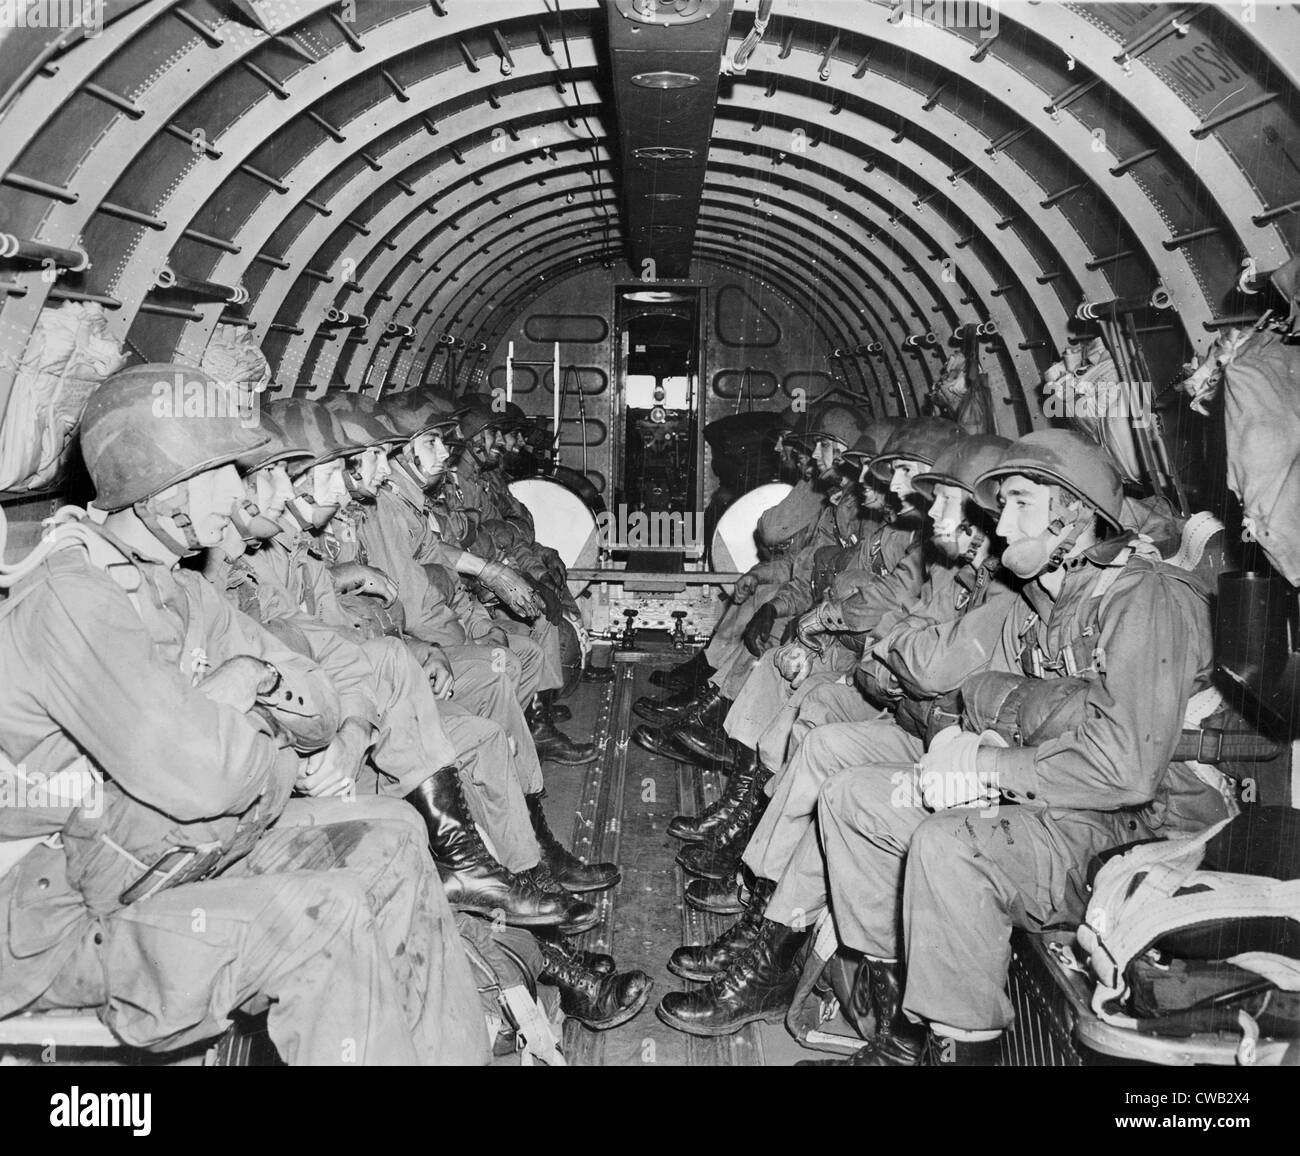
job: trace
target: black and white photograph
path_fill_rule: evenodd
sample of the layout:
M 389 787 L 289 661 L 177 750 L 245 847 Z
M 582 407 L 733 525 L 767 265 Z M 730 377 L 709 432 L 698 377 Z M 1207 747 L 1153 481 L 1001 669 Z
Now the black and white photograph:
M 1077 3 L 1060 0 L 0 0 L 0 1089 L 0 1136 L 182 1138 L 237 1122 L 260 1099 L 356 1105 L 357 1123 L 479 1127 L 483 1094 L 529 1076 L 418 1075 L 416 1068 L 640 1068 L 646 1076 L 556 1077 L 612 1115 L 602 1126 L 541 1124 L 559 1083 L 504 1110 L 520 1134 L 679 1140 L 689 1118 L 706 1146 L 784 1110 L 892 1140 L 907 1118 L 933 1136 L 1028 1105 L 1011 1137 L 1230 1134 L 1296 1120 L 1277 1069 L 1300 1067 L 1300 6 L 1289 2 Z M 760 1077 L 754 1068 L 898 1068 L 893 1074 Z

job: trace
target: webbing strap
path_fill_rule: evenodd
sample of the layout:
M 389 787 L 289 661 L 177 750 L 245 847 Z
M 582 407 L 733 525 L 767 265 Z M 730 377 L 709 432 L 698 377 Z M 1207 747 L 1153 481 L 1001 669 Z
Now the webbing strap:
M 1032 613 L 1020 633 L 1022 647 L 1020 656 L 1023 674 L 1042 679 L 1047 673 L 1060 673 L 1070 677 L 1078 677 L 1083 670 L 1105 673 L 1105 654 L 1101 646 L 1094 646 L 1087 666 L 1081 666 L 1075 653 L 1081 642 L 1094 636 L 1098 631 L 1104 600 L 1125 569 L 1134 552 L 1133 547 L 1125 547 L 1110 565 L 1106 566 L 1076 614 L 1074 620 L 1075 634 L 1062 644 L 1056 658 L 1050 658 L 1041 640 L 1041 620 L 1037 613 Z

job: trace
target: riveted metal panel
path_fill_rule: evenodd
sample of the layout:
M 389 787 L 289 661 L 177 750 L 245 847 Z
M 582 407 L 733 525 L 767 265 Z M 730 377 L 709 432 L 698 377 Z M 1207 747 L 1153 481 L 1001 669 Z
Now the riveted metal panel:
M 546 343 L 552 342 L 586 344 L 597 344 L 605 340 L 609 333 L 609 326 L 605 318 L 597 315 L 532 314 L 524 321 L 524 333 L 530 341 Z

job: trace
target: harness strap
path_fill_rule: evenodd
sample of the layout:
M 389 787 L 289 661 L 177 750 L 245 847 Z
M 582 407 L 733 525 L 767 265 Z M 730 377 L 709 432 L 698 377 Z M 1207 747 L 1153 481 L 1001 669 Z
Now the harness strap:
M 1093 646 L 1087 665 L 1081 665 L 1077 651 L 1084 642 L 1098 633 L 1104 600 L 1127 566 L 1134 553 L 1133 547 L 1125 547 L 1111 564 L 1105 568 L 1075 616 L 1076 634 L 1062 645 L 1055 659 L 1049 655 L 1042 641 L 1041 618 L 1036 612 L 1031 613 L 1019 635 L 1021 646 L 1020 656 L 1022 672 L 1031 677 L 1042 678 L 1050 674 L 1062 674 L 1068 677 L 1080 677 L 1083 671 L 1105 674 L 1105 651 L 1100 645 Z
M 48 528 L 41 541 L 29 555 L 13 566 L 0 566 L 0 588 L 8 589 L 34 571 L 56 551 L 78 545 L 85 550 L 92 566 L 108 574 L 129 597 L 137 614 L 142 612 L 138 594 L 142 579 L 128 548 L 107 531 L 91 522 L 86 511 L 78 507 L 64 506 L 47 520 Z

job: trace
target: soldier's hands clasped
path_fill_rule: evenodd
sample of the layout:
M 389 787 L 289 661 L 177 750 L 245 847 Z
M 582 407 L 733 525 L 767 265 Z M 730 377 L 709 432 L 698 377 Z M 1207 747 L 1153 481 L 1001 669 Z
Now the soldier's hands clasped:
M 238 655 L 227 660 L 205 674 L 196 676 L 192 685 L 213 701 L 243 712 L 250 711 L 260 698 L 270 694 L 280 685 L 281 673 L 271 664 L 251 655 Z
M 353 562 L 340 564 L 332 568 L 331 574 L 336 594 L 365 594 L 382 599 L 384 607 L 391 607 L 397 599 L 398 593 L 396 586 L 388 576 L 381 571 L 374 568 Z

